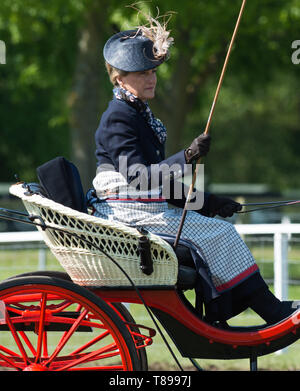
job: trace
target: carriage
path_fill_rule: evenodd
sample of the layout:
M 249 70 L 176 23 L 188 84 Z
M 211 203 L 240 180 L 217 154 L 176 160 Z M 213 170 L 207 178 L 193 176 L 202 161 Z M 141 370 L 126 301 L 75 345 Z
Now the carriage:
M 1 208 L 1 217 L 34 224 L 41 233 L 45 242 L 62 266 L 65 271 L 36 271 L 11 277 L 0 283 L 0 368 L 5 369 L 23 371 L 144 371 L 148 370 L 147 357 L 147 346 L 151 345 L 156 333 L 154 329 L 135 322 L 126 303 L 142 304 L 160 333 L 159 321 L 174 343 L 181 355 L 190 359 L 197 369 L 201 369 L 195 360 L 199 358 L 221 360 L 250 359 L 250 370 L 257 370 L 257 358 L 279 350 L 295 342 L 300 334 L 298 310 L 277 324 L 244 327 L 213 325 L 206 322 L 198 303 L 197 310 L 186 297 L 186 291 L 196 288 L 197 274 L 193 264 L 193 252 L 198 251 L 192 243 L 181 239 L 175 249 L 173 237 L 159 235 L 96 217 L 86 211 L 79 210 L 50 199 L 40 192 L 39 185 L 20 182 L 11 186 L 10 193 L 22 200 L 28 213 Z M 72 177 L 79 194 L 82 198 L 82 185 Z M 180 364 L 162 333 L 166 345 L 181 369 Z M 142 242 L 148 243 L 148 251 L 141 251 Z

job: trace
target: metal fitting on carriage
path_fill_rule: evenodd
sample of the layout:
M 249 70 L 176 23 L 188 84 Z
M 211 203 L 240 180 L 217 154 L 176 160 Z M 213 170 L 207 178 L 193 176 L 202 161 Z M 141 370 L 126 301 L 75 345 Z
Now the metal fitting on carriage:
M 295 311 L 292 315 L 292 320 L 295 325 L 299 324 L 300 322 L 300 310 L 299 312 L 300 306 L 300 301 L 293 301 L 292 306 L 293 309 L 295 309 Z
M 150 242 L 147 236 L 141 236 L 139 239 L 139 243 L 138 248 L 140 256 L 140 267 L 143 273 L 150 275 L 153 273 L 153 261 L 151 255 Z
M 156 335 L 156 331 L 153 329 L 149 327 L 135 323 L 125 322 L 125 323 L 129 328 L 129 330 L 135 342 L 136 348 L 139 349 L 144 348 L 152 344 L 153 342 L 152 338 Z M 142 334 L 139 329 L 142 329 L 147 330 L 149 335 Z

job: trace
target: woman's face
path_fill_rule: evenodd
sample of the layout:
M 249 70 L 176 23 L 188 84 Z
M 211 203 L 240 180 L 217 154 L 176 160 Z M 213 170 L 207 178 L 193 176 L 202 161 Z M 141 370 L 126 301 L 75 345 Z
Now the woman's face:
M 116 79 L 121 87 L 126 89 L 133 94 L 143 101 L 145 101 L 154 98 L 157 79 L 156 73 L 156 69 L 151 69 L 151 70 L 136 72 L 131 72 L 124 76 L 120 76 Z

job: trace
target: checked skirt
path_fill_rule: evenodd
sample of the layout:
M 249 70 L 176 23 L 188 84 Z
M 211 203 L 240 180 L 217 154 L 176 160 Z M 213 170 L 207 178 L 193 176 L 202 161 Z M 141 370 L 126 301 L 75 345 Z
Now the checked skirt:
M 205 217 L 194 211 L 187 211 L 186 217 L 180 238 L 189 240 L 198 247 L 204 261 L 208 265 L 213 283 L 220 293 L 232 288 L 250 276 L 258 270 L 257 266 L 250 251 L 232 224 L 220 219 Z M 183 209 L 169 206 L 166 201 L 152 201 L 142 202 L 135 200 L 129 200 L 107 199 L 94 204 L 95 211 L 94 215 L 103 218 L 123 223 L 131 226 L 142 227 L 156 234 L 167 234 L 176 236 L 180 222 Z

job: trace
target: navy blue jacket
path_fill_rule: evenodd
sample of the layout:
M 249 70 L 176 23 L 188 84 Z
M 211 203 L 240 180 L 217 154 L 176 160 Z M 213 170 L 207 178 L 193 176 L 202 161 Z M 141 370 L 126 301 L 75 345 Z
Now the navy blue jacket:
M 130 103 L 114 98 L 110 102 L 107 109 L 103 114 L 98 128 L 95 135 L 97 166 L 107 164 L 112 165 L 116 171 L 124 172 L 123 168 L 119 164 L 119 156 L 127 156 L 127 166 L 142 164 L 147 168 L 148 179 L 150 184 L 150 165 L 156 164 L 161 179 L 161 171 L 159 166 L 166 164 L 169 166 L 176 164 L 177 170 L 170 172 L 170 180 L 181 177 L 185 170 L 186 164 L 184 149 L 166 159 L 165 154 L 165 147 L 158 139 L 154 132 L 145 119 Z M 185 197 L 179 200 L 175 198 L 171 191 L 170 195 L 167 201 L 175 206 L 184 207 Z M 129 183 L 133 178 L 127 171 L 127 179 Z M 153 174 L 153 165 L 152 167 L 152 176 Z

